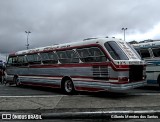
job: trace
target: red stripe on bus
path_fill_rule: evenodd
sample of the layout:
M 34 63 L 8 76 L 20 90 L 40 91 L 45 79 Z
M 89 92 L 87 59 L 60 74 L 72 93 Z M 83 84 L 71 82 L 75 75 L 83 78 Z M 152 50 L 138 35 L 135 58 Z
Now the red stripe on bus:
M 40 65 L 31 65 L 28 67 L 33 68 L 49 68 L 62 67 L 85 67 L 98 66 L 110 66 L 110 63 L 104 63 L 106 62 L 102 63 L 84 63 L 70 64 L 56 64 L 44 65 L 46 64 Z

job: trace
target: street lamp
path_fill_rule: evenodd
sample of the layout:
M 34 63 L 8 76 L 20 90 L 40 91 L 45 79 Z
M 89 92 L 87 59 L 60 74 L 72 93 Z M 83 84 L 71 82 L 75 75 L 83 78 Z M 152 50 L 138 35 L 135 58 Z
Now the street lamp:
M 27 32 L 27 45 L 26 43 L 27 51 L 29 49 L 29 45 L 28 40 L 29 34 L 32 32 L 28 31 L 25 31 L 26 34 Z
M 126 32 L 127 28 L 122 28 L 122 29 L 124 32 L 124 42 L 125 40 L 125 30 Z

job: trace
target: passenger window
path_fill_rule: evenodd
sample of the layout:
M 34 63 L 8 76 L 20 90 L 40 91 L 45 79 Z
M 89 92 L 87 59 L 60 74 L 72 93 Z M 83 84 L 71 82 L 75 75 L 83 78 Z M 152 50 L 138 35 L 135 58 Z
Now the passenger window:
M 17 57 L 9 57 L 8 60 L 7 65 L 10 66 L 17 66 Z
M 24 66 L 28 65 L 28 63 L 26 57 L 27 56 L 18 56 L 17 60 L 17 64 L 20 66 Z
M 29 64 L 40 64 L 41 63 L 41 59 L 39 55 L 37 54 L 29 54 L 31 55 L 27 55 L 27 59 Z
M 67 56 L 70 60 L 70 63 L 79 63 L 79 58 L 77 54 L 76 54 L 74 50 L 67 50 L 66 52 Z
M 160 57 L 160 48 L 152 48 L 153 53 L 155 57 Z
M 57 51 L 58 58 L 61 64 L 62 63 L 69 63 L 69 59 L 68 59 L 65 51 Z
M 67 50 L 65 51 L 57 51 L 57 53 L 60 63 L 79 63 L 79 59 L 75 52 L 73 51 L 75 50 Z
M 42 59 L 42 62 L 45 64 L 54 64 L 58 63 L 57 55 L 55 53 L 51 52 L 47 53 L 42 53 L 40 54 Z
M 84 48 L 82 49 L 77 49 L 78 54 L 80 55 L 80 60 L 81 58 L 82 62 L 93 62 L 93 57 L 91 57 L 91 55 L 88 49 L 89 48 Z
M 91 48 L 90 47 L 89 51 L 94 58 L 94 61 L 97 62 L 105 62 L 106 60 L 106 58 L 104 54 L 99 48 L 95 47 Z
M 8 60 L 7 65 L 8 63 L 8 65 L 13 63 L 13 57 L 9 57 Z
M 150 56 L 149 50 L 147 49 L 141 49 L 140 52 L 142 58 L 149 58 Z
M 80 55 L 80 59 L 84 62 L 105 62 L 106 60 L 106 58 L 102 51 L 97 47 L 90 47 L 92 48 L 87 48 L 77 49 L 78 54 Z

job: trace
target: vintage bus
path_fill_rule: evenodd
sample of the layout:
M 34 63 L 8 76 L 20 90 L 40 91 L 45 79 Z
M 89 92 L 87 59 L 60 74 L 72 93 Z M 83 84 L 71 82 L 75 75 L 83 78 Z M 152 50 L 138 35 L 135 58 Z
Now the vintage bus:
M 147 42 L 143 41 L 145 42 L 140 42 L 139 44 L 135 44 L 133 45 L 134 47 L 137 51 L 143 60 L 145 60 L 147 64 L 146 68 L 147 82 L 149 84 L 159 84 L 160 87 L 160 41 L 145 41 Z
M 40 86 L 47 87 L 60 88 L 66 93 L 70 94 L 76 91 L 87 91 L 94 92 L 106 90 L 116 91 L 129 89 L 142 86 L 146 84 L 145 77 L 146 79 L 145 68 L 146 64 L 140 58 L 138 54 L 134 49 L 134 48 L 124 41 L 113 38 L 90 38 L 79 42 L 68 43 L 32 49 L 20 51 L 9 55 L 6 69 L 7 75 L 7 82 L 11 83 L 12 82 L 16 84 L 17 86 L 22 85 L 27 85 Z

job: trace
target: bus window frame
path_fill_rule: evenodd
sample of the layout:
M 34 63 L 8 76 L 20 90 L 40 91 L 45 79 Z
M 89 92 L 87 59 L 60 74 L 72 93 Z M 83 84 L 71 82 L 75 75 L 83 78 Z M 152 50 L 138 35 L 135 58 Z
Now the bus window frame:
M 109 61 L 109 59 L 105 52 L 100 48 L 102 47 L 96 46 L 90 46 L 86 47 L 76 48 L 76 52 L 78 53 L 79 57 L 80 60 L 84 63 L 94 63 L 107 62 Z M 97 48 L 103 55 L 98 56 L 94 56 L 82 57 L 81 56 L 78 51 L 79 50 L 87 49 L 88 54 L 90 54 L 90 49 L 93 48 Z M 104 61 L 95 61 L 94 57 L 95 58 L 99 58 L 97 57 L 105 57 L 106 60 Z M 85 58 L 86 61 L 82 60 Z M 89 61 L 92 60 L 94 61 Z M 87 61 L 86 59 L 87 57 Z
M 12 67 L 17 66 L 17 56 L 9 56 L 7 61 L 7 65 L 5 66 L 14 66 Z M 12 63 L 9 63 L 9 59 L 12 58 Z M 15 58 L 15 61 L 13 61 L 13 58 Z
M 151 50 L 154 57 L 156 58 L 160 57 L 160 54 L 159 56 L 155 56 L 153 49 L 159 49 L 160 51 L 160 47 L 152 47 Z
M 28 65 L 28 61 L 26 56 L 24 55 L 20 55 L 18 56 L 17 57 L 17 65 L 20 66 L 27 66 Z M 23 62 L 19 62 L 20 57 L 23 57 Z M 24 58 L 25 58 L 25 59 L 24 60 Z
M 70 63 L 80 63 L 80 58 L 77 52 L 73 49 L 71 50 L 66 50 L 67 57 L 68 55 L 69 57 L 68 52 L 71 51 L 72 51 L 73 54 L 77 56 L 74 58 L 75 57 L 68 58 L 70 59 Z M 72 61 L 76 59 L 77 61 Z M 77 60 L 77 59 L 78 59 L 79 60 Z
M 42 64 L 42 60 L 40 54 L 38 53 L 34 53 L 30 54 L 27 54 L 26 57 L 29 65 Z M 28 56 L 32 56 L 30 55 L 35 56 L 33 55 L 38 55 L 39 59 L 39 61 L 35 61 L 33 60 L 29 61 L 28 58 Z M 35 60 L 35 57 L 34 58 Z
M 56 53 L 52 51 L 48 51 L 50 52 L 40 52 L 41 62 L 44 64 L 58 64 L 58 57 Z M 41 55 L 43 54 L 47 54 L 48 58 L 49 59 L 45 60 L 42 58 L 45 58 Z M 53 58 L 51 59 L 49 55 L 49 54 L 54 55 L 54 59 Z M 54 60 L 55 58 L 57 60 Z
M 79 63 L 80 63 L 80 59 L 77 53 L 74 49 L 68 49 L 64 50 L 57 50 L 56 53 L 58 57 L 59 62 L 62 64 L 75 64 L 76 63 L 76 64 Z M 74 58 L 69 58 L 67 54 L 67 51 L 71 51 L 78 57 Z M 66 57 L 67 58 L 60 58 L 59 54 L 57 54 L 62 52 L 64 52 L 64 53 Z M 72 59 L 78 59 L 78 62 L 73 62 L 72 63 Z M 63 61 L 67 61 L 68 62 L 63 62 Z
M 149 59 L 153 57 L 152 50 L 149 48 L 141 48 L 137 50 L 140 52 L 140 55 L 142 59 Z M 141 50 L 148 50 L 150 57 L 142 57 Z

